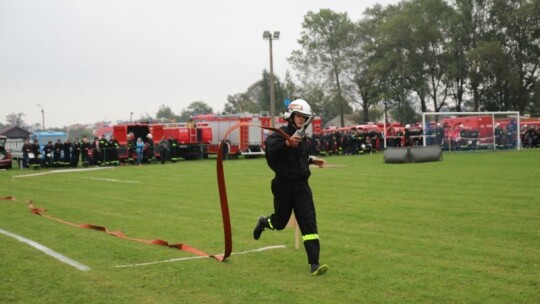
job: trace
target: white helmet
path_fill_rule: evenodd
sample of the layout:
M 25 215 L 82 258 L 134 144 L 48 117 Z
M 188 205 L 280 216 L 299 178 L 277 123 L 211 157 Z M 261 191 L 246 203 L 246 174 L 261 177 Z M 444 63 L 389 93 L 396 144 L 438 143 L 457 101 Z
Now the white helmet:
M 410 124 L 406 124 L 405 127 L 405 129 L 409 129 L 410 128 Z
M 293 113 L 298 113 L 304 116 L 311 116 L 312 114 L 310 105 L 304 100 L 300 99 L 297 99 L 292 102 L 288 105 L 287 110 L 283 115 L 284 118 L 287 119 L 291 118 Z

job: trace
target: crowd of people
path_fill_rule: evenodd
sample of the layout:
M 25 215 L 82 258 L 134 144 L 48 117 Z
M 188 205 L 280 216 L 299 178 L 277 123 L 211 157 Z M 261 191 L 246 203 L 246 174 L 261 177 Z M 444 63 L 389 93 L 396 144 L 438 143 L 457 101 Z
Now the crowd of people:
M 523 147 L 526 148 L 540 148 L 540 125 L 532 126 L 524 125 L 524 126 L 521 131 L 521 142 Z
M 142 165 L 144 163 L 149 163 L 156 160 L 159 155 L 163 164 L 167 160 L 173 161 L 178 161 L 177 154 L 178 142 L 173 138 L 167 139 L 163 138 L 159 141 L 157 150 L 151 135 L 135 138 L 133 134 L 128 134 L 127 147 L 122 147 L 113 135 L 107 138 L 103 135 L 100 137 L 94 137 L 92 141 L 85 137 L 73 140 L 67 139 L 63 141 L 57 138 L 56 142 L 49 141 L 42 148 L 38 140 L 31 141 L 26 139 L 22 147 L 22 168 L 32 168 L 36 169 L 42 167 L 55 168 L 70 167 L 77 168 L 81 163 L 83 167 L 94 166 L 116 166 L 120 164 L 119 154 L 123 155 L 127 153 L 126 163 Z
M 424 129 L 422 124 L 407 124 L 403 127 L 389 127 L 386 136 L 386 147 L 399 147 L 422 146 L 425 138 L 426 145 L 440 145 L 443 150 L 474 150 L 482 148 L 493 148 L 493 141 L 495 141 L 495 148 L 500 150 L 505 149 L 511 149 L 517 146 L 518 134 L 520 135 L 521 147 L 526 148 L 540 147 L 540 125 L 523 125 L 519 131 L 515 123 L 510 122 L 503 127 L 500 123 L 496 124 L 492 135 L 482 138 L 478 129 L 468 128 L 462 124 L 450 131 L 449 126 L 445 126 L 440 123 L 435 123 Z M 315 155 L 350 155 L 370 153 L 383 150 L 385 146 L 383 133 L 375 129 L 370 130 L 358 129 L 353 127 L 347 130 L 335 130 L 331 132 L 324 132 L 319 135 L 314 135 L 310 140 L 310 154 Z
M 117 150 L 119 146 L 118 141 L 112 137 L 108 139 L 104 137 L 98 138 L 96 137 L 90 142 L 86 136 L 81 139 L 76 138 L 72 141 L 67 138 L 63 143 L 61 139 L 54 141 L 48 141 L 42 148 L 38 140 L 31 141 L 26 139 L 22 148 L 23 155 L 22 168 L 29 168 L 50 167 L 54 168 L 69 167 L 78 167 L 81 162 L 83 166 L 98 165 L 113 165 L 118 164 L 118 157 Z
M 384 148 L 382 133 L 375 131 L 369 131 L 353 127 L 349 130 L 345 131 L 338 131 L 323 133 L 319 135 L 314 135 L 308 140 L 310 148 L 310 154 L 318 156 L 319 155 L 358 155 L 380 151 Z

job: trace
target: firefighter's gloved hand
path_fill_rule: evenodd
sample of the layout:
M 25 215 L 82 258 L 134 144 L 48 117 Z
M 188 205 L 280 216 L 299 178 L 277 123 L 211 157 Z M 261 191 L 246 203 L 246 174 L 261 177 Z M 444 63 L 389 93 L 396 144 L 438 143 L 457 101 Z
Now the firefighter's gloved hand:
M 286 139 L 286 143 L 289 148 L 298 148 L 299 144 L 302 139 L 303 138 L 296 136 L 298 135 L 294 135 L 287 140 Z

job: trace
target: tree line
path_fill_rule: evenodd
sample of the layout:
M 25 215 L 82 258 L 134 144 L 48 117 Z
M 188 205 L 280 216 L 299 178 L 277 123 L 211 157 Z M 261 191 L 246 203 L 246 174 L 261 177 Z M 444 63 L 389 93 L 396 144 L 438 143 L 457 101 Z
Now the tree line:
M 361 114 L 360 122 L 379 120 L 384 112 L 398 121 L 416 121 L 419 112 L 462 111 L 516 111 L 534 116 L 540 115 L 539 65 L 540 61 L 540 0 L 412 0 L 386 6 L 376 5 L 366 10 L 361 20 L 352 21 L 347 14 L 325 9 L 315 12 L 309 12 L 304 16 L 301 35 L 298 41 L 300 49 L 294 51 L 288 59 L 297 74 L 299 83 L 295 84 L 287 73 L 284 83 L 276 79 L 276 100 L 280 101 L 287 97 L 299 96 L 311 102 L 314 109 L 327 120 L 339 114 L 342 126 L 345 114 L 352 113 L 356 107 Z M 265 70 L 262 79 L 249 88 L 247 92 L 229 96 L 225 112 L 269 110 L 268 75 Z

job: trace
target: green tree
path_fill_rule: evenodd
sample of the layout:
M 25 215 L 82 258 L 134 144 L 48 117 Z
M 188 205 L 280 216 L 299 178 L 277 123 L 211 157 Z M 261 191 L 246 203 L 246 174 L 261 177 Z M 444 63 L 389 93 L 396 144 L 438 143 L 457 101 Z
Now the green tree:
M 6 121 L 7 125 L 21 127 L 25 125 L 25 123 L 23 119 L 21 118 L 26 114 L 22 113 L 12 113 L 7 115 L 6 116 Z
M 226 113 L 256 113 L 261 111 L 260 104 L 251 98 L 250 99 L 249 88 L 247 93 L 239 93 L 234 95 L 230 95 L 226 98 L 228 102 L 225 104 L 224 111 Z M 252 88 L 255 86 L 250 87 Z
M 180 117 L 173 112 L 169 106 L 166 106 L 162 104 L 156 114 L 156 119 L 161 121 L 170 122 L 178 122 Z
M 67 128 L 67 134 L 69 138 L 73 140 L 77 139 L 81 139 L 86 136 L 87 137 L 91 140 L 91 139 L 93 135 L 92 130 L 87 128 L 83 125 L 75 124 L 77 125 L 72 125 Z
M 512 69 L 510 55 L 505 52 L 501 44 L 496 41 L 481 41 L 476 48 L 470 51 L 469 56 L 471 63 L 475 70 L 475 76 L 482 79 L 477 89 L 480 94 L 479 98 L 477 102 L 484 110 L 493 111 L 508 110 L 512 108 L 507 105 L 507 101 L 511 83 L 515 78 L 511 73 Z
M 305 100 L 309 103 L 311 107 L 313 112 L 317 115 L 321 116 L 323 121 L 328 121 L 340 114 L 339 108 L 335 107 L 336 103 L 335 100 L 333 100 L 331 95 L 325 93 L 324 86 L 314 82 L 310 81 L 302 84 L 299 88 L 298 95 L 297 97 Z
M 412 100 L 408 99 L 405 99 L 400 102 L 398 107 L 395 107 L 390 111 L 392 116 L 395 120 L 399 121 L 403 124 L 420 121 L 421 120 L 421 116 L 417 113 L 415 111 L 412 106 Z
M 225 104 L 224 113 L 251 113 L 270 112 L 270 100 L 269 73 L 265 70 L 262 71 L 262 79 L 249 86 L 246 92 L 229 95 L 227 98 L 227 104 Z M 284 108 L 281 105 L 283 100 L 287 97 L 294 95 L 294 91 L 297 87 L 292 81 L 289 74 L 287 72 L 285 85 L 283 85 L 278 77 L 274 75 L 274 86 L 277 115 Z
M 213 109 L 203 101 L 194 101 L 186 108 L 181 111 L 180 119 L 179 120 L 183 122 L 188 121 L 190 120 L 193 115 L 208 114 L 213 113 Z
M 345 72 L 348 83 L 345 91 L 349 98 L 360 105 L 363 110 L 360 111 L 362 115 L 360 120 L 363 122 L 371 121 L 370 116 L 370 108 L 377 104 L 381 98 L 382 92 L 380 85 L 380 78 L 377 72 L 376 63 L 377 53 L 372 51 L 377 47 L 373 44 L 377 41 L 377 27 L 380 21 L 380 18 L 365 18 L 356 24 L 354 32 L 350 33 L 350 38 L 354 39 L 355 47 L 351 49 L 347 57 L 347 62 Z M 380 5 L 373 8 L 372 13 L 375 10 L 380 11 Z
M 383 110 L 387 120 L 391 116 L 397 120 L 406 116 L 404 112 L 410 86 L 410 82 L 406 77 L 408 68 L 406 64 L 405 51 L 403 51 L 403 45 L 407 42 L 408 32 L 407 21 L 404 17 L 399 17 L 402 11 L 402 5 L 400 4 L 395 6 L 391 5 L 384 8 L 378 5 L 366 10 L 366 20 L 360 22 L 360 26 L 364 27 L 365 35 L 373 35 L 373 37 L 365 36 L 366 43 L 362 45 L 363 51 L 369 58 L 370 65 L 372 72 L 378 80 L 377 84 L 383 104 Z
M 330 94 L 335 94 L 336 97 L 331 99 L 336 102 L 340 113 L 341 125 L 344 126 L 344 113 L 351 110 L 344 98 L 342 86 L 342 79 L 346 64 L 346 57 L 349 49 L 354 46 L 354 40 L 350 38 L 350 33 L 353 31 L 354 25 L 350 20 L 347 13 L 336 13 L 328 9 L 321 9 L 318 13 L 308 12 L 303 21 L 301 37 L 298 42 L 302 47 L 302 49 L 293 51 L 288 61 L 301 73 L 320 73 L 322 79 Z
M 154 119 L 150 113 L 146 112 L 141 114 L 140 115 L 138 121 L 138 122 L 145 123 L 149 123 L 154 121 Z M 110 122 L 107 123 L 110 124 Z
M 474 69 L 474 65 L 470 57 L 470 52 L 474 49 L 485 34 L 487 23 L 486 24 L 487 17 L 486 10 L 482 9 L 486 4 L 486 0 L 455 0 L 453 8 L 453 13 L 451 17 L 450 35 L 450 40 L 448 45 L 449 51 L 453 58 L 448 67 L 448 77 L 456 111 L 461 111 L 463 106 L 466 105 L 465 95 L 472 95 L 472 100 L 467 103 L 472 104 L 473 111 L 479 111 L 479 104 L 481 95 L 480 90 L 482 75 L 481 71 Z
M 508 54 L 510 61 L 508 68 L 507 75 L 497 83 L 496 89 L 500 103 L 500 110 L 516 110 L 521 112 L 530 111 L 526 106 L 531 103 L 534 94 L 535 86 L 539 85 L 540 47 L 540 1 L 536 0 L 517 0 L 513 1 L 493 0 L 493 6 L 491 12 L 492 27 L 505 53 Z
M 390 37 L 384 42 L 389 44 L 386 48 L 391 50 L 395 57 L 402 62 L 398 65 L 394 65 L 406 82 L 408 90 L 415 92 L 420 102 L 421 110 L 425 112 L 428 108 L 427 99 L 431 101 L 433 110 L 437 111 L 445 105 L 448 94 L 448 77 L 447 72 L 451 57 L 448 51 L 448 39 L 452 9 L 442 0 L 415 0 L 410 2 L 404 2 L 402 9 L 385 23 L 382 29 L 382 36 Z

